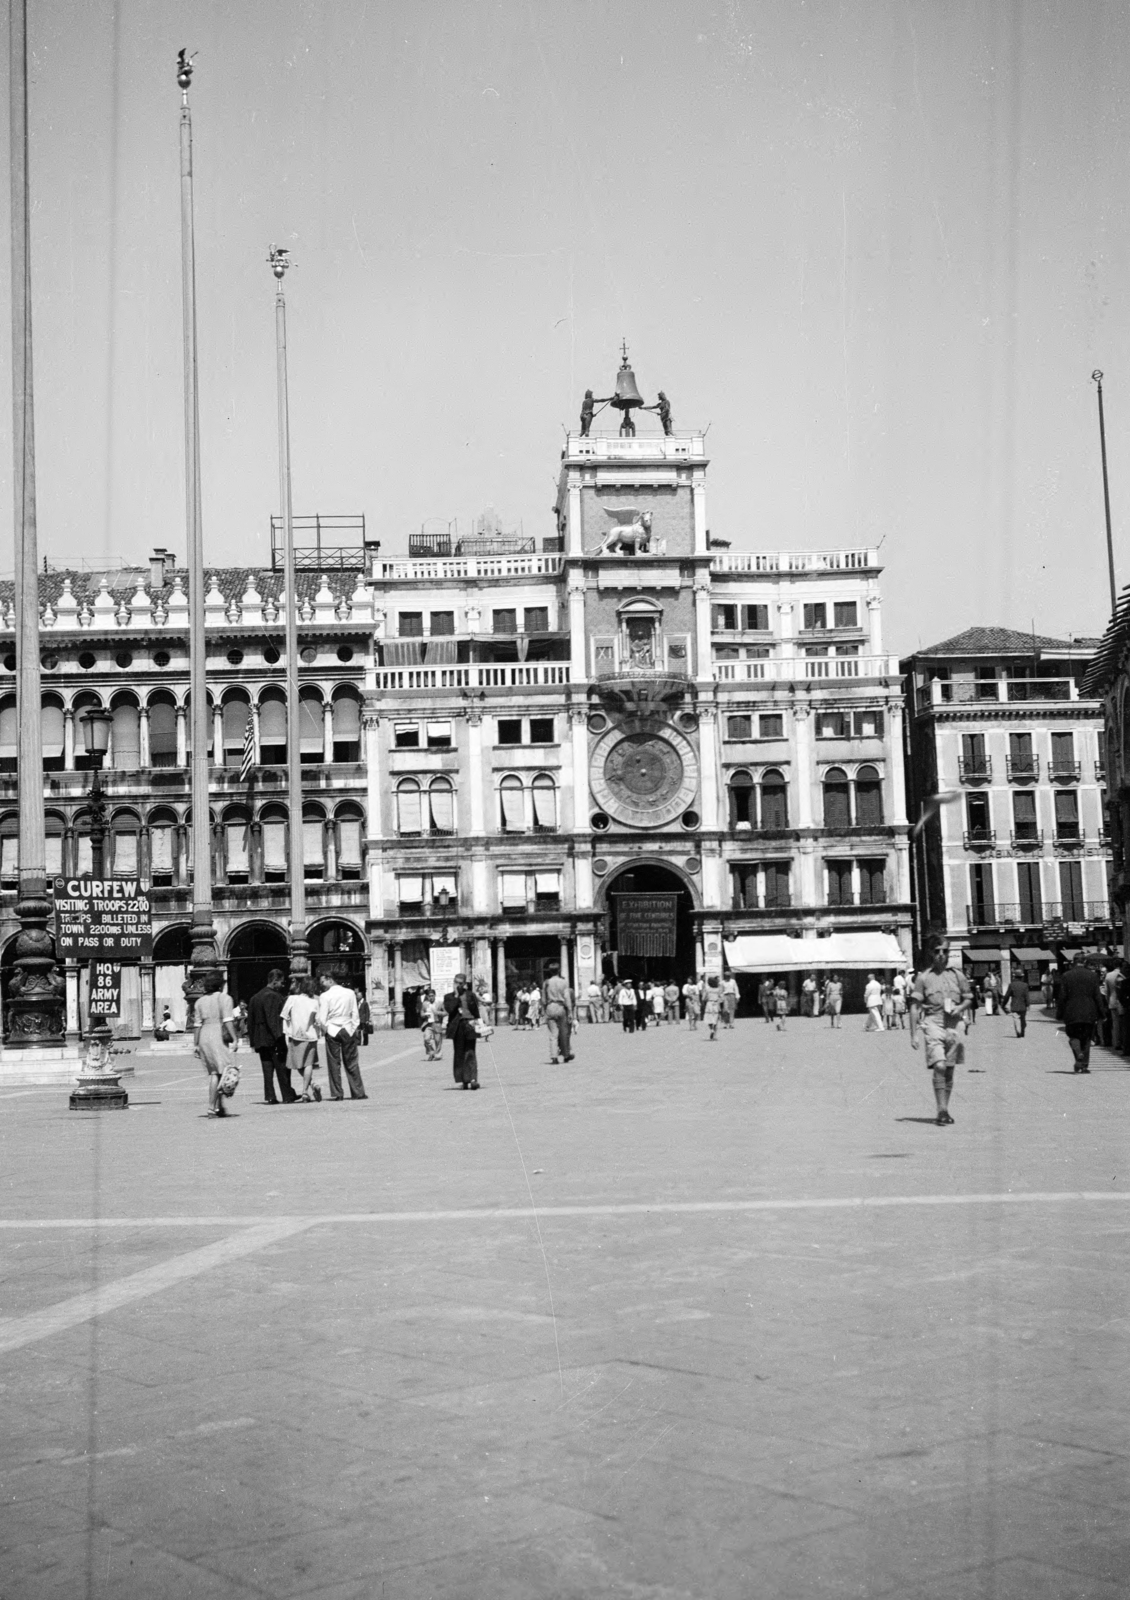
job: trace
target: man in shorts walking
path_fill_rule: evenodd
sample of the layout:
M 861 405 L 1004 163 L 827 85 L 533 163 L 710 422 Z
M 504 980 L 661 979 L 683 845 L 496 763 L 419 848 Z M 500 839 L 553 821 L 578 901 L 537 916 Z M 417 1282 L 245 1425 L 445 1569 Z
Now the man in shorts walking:
M 925 1041 L 926 1067 L 932 1072 L 937 1110 L 937 1126 L 951 1125 L 954 1120 L 948 1111 L 955 1065 L 964 1062 L 964 1038 L 972 997 L 970 984 L 962 972 L 949 966 L 949 945 L 944 937 L 936 936 L 927 943 L 929 966 L 916 976 L 909 998 L 909 1031 L 911 1047 L 917 1051 L 920 1032 Z

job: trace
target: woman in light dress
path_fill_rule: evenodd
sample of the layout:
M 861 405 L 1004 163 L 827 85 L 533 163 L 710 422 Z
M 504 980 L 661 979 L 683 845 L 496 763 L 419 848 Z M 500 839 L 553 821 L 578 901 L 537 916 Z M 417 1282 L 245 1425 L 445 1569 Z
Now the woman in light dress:
M 318 1063 L 317 1044 L 320 1031 L 318 1020 L 318 988 L 312 976 L 292 981 L 292 992 L 284 1003 L 281 1014 L 281 1020 L 287 1043 L 287 1066 L 291 1073 L 301 1073 L 303 1086 L 299 1100 L 310 1102 L 320 1097 L 320 1093 L 315 1093 L 312 1083 L 313 1073 Z
M 223 975 L 218 971 L 208 971 L 204 977 L 203 992 L 196 1001 L 194 1031 L 194 1052 L 202 1062 L 208 1077 L 209 1117 L 222 1117 L 227 1114 L 219 1091 L 221 1077 L 231 1058 L 229 1046 L 235 1046 L 236 1036 L 233 1004 L 229 995 L 223 992 Z
M 704 995 L 703 1020 L 709 1030 L 708 1039 L 715 1042 L 721 1014 L 721 1004 L 722 998 L 720 981 L 716 975 L 711 975 L 706 981 Z

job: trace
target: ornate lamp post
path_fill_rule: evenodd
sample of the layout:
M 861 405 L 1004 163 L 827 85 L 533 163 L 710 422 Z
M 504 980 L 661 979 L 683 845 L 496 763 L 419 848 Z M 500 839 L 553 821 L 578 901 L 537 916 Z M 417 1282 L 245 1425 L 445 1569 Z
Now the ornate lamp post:
M 285 299 L 282 280 L 291 263 L 286 248 L 271 246 L 268 261 L 276 281 L 276 332 L 280 505 L 284 525 L 285 675 L 287 714 L 287 767 L 290 840 L 289 861 L 290 917 L 290 976 L 304 978 L 309 972 L 309 948 L 306 935 L 306 918 L 302 783 L 299 719 L 297 604 L 291 485 Z

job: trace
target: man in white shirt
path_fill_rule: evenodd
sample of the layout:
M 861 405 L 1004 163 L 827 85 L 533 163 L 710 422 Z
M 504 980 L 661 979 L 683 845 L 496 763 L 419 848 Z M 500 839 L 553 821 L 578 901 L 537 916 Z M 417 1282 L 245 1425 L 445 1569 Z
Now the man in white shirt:
M 360 1034 L 360 1017 L 354 990 L 341 981 L 346 974 L 338 966 L 322 973 L 320 979 L 322 990 L 318 1003 L 318 1021 L 325 1038 L 326 1054 L 331 1099 L 341 1101 L 344 1097 L 340 1070 L 344 1066 L 352 1100 L 367 1098 L 358 1067 L 358 1041 Z
M 885 1031 L 882 1016 L 882 986 L 878 981 L 873 973 L 869 973 L 864 992 L 864 1003 L 868 1013 L 868 1021 L 865 1027 L 865 1031 Z

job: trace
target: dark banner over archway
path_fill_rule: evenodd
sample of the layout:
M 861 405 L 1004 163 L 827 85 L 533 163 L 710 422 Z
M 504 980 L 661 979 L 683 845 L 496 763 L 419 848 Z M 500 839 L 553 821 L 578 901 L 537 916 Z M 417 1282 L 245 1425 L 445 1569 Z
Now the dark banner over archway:
M 617 928 L 617 949 L 621 956 L 673 958 L 677 955 L 677 916 L 679 895 L 671 893 L 653 893 L 616 892 L 614 896 Z
M 611 879 L 604 894 L 608 908 L 608 950 L 615 972 L 620 976 L 683 981 L 695 974 L 695 946 L 692 891 L 674 871 L 656 863 L 641 863 L 624 868 Z

